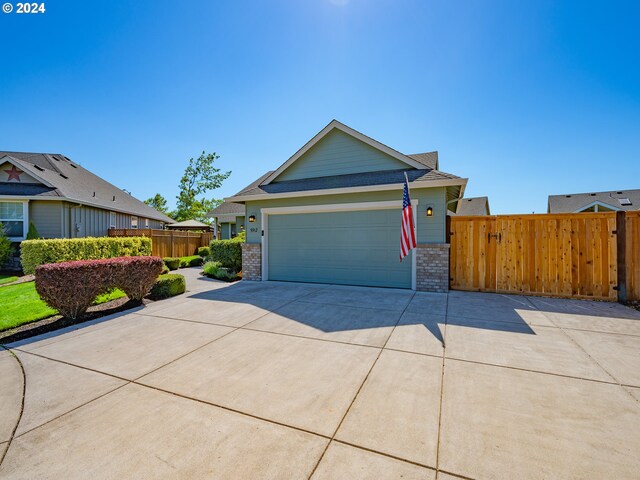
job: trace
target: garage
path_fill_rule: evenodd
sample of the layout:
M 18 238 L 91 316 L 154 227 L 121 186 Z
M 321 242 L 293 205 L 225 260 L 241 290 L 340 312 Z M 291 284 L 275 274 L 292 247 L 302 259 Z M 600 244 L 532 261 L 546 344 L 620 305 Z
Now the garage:
M 269 280 L 407 288 L 412 288 L 412 260 L 410 256 L 399 262 L 399 239 L 401 211 L 397 204 L 394 208 L 344 211 L 334 211 L 294 213 L 286 213 L 273 209 L 267 217 L 265 269 Z

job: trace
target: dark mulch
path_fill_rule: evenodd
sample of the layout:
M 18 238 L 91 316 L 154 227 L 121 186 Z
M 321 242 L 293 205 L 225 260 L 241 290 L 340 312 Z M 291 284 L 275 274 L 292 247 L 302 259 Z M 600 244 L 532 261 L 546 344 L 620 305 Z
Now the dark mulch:
M 10 343 L 53 331 L 70 326 L 86 322 L 105 316 L 124 311 L 140 306 L 140 303 L 130 301 L 126 296 L 112 301 L 90 307 L 82 317 L 75 320 L 69 319 L 59 315 L 21 325 L 12 329 L 0 332 L 0 344 Z M 152 300 L 144 299 L 143 306 L 154 302 Z

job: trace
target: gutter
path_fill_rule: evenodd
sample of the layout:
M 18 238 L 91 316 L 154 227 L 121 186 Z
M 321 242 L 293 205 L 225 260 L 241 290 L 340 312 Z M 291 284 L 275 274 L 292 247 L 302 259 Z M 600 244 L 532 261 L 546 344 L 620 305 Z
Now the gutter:
M 165 223 L 172 223 L 173 219 L 168 220 L 160 219 L 160 218 L 134 212 L 115 207 L 108 207 L 103 205 L 86 202 L 67 197 L 50 197 L 28 196 L 4 195 L 0 195 L 0 200 L 27 200 L 31 201 L 35 200 L 40 201 L 65 201 L 69 203 L 97 208 L 103 210 L 116 212 L 150 219 Z

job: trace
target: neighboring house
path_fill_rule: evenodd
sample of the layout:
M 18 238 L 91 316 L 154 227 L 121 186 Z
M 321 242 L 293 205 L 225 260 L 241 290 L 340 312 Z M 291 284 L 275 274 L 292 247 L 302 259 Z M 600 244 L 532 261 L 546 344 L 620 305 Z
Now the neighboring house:
M 640 190 L 635 190 L 613 191 L 590 193 L 555 195 L 548 196 L 548 213 L 566 213 L 589 212 L 606 212 L 622 210 L 640 210 Z
M 92 236 L 106 236 L 109 228 L 163 228 L 164 223 L 173 223 L 171 218 L 138 200 L 126 192 L 105 181 L 64 156 L 59 154 L 0 152 L 0 221 L 6 229 L 11 240 L 17 242 L 24 240 L 27 234 L 29 222 L 33 223 L 41 238 L 70 238 Z
M 460 216 L 479 216 L 490 215 L 490 211 L 488 197 L 474 197 L 470 198 L 462 198 L 458 203 L 456 212 L 450 214 Z
M 438 152 L 410 155 L 405 155 L 334 120 L 323 129 L 290 158 L 274 171 L 268 173 L 226 201 L 245 205 L 247 220 L 247 242 L 243 247 L 243 278 L 253 280 L 273 280 L 409 288 L 434 291 L 447 291 L 449 278 L 448 264 L 449 252 L 445 234 L 447 210 L 455 211 L 457 202 L 462 197 L 467 180 L 438 170 Z M 409 180 L 419 247 L 400 263 L 399 258 L 403 183 L 406 174 Z
M 202 231 L 208 232 L 211 230 L 211 226 L 202 222 L 195 220 L 188 220 L 180 222 L 167 224 L 166 228 L 171 230 Z
M 245 229 L 245 204 L 229 202 L 224 202 L 209 212 L 208 216 L 214 219 L 214 234 L 216 238 L 225 239 L 230 239 L 234 237 L 239 233 Z

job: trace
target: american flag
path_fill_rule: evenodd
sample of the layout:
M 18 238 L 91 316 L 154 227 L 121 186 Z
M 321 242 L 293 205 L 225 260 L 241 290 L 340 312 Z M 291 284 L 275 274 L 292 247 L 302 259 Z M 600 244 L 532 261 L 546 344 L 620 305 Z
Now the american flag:
M 405 172 L 405 178 L 403 196 L 402 222 L 401 229 L 400 254 L 400 261 L 409 254 L 409 252 L 417 246 L 415 235 L 415 231 L 413 217 L 411 202 L 409 193 L 408 180 Z

